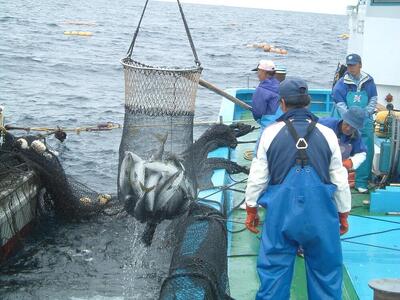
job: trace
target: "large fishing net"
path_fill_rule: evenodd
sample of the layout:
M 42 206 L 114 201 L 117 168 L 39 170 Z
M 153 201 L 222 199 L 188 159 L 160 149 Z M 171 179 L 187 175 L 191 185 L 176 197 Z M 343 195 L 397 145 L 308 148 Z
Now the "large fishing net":
M 184 69 L 173 69 L 161 67 L 153 67 L 142 64 L 128 57 L 122 60 L 125 76 L 125 115 L 123 132 L 120 147 L 120 164 L 124 156 L 125 151 L 132 151 L 144 159 L 149 159 L 160 147 L 160 137 L 167 136 L 165 144 L 165 151 L 179 156 L 193 144 L 193 122 L 197 89 L 201 71 L 200 67 Z
M 119 152 L 118 189 L 119 199 L 124 203 L 126 211 L 141 223 L 146 223 L 142 236 L 142 240 L 146 246 L 150 246 L 154 235 L 159 242 L 163 235 L 162 229 L 156 230 L 156 226 L 166 219 L 180 218 L 175 230 L 178 242 L 175 246 L 168 278 L 163 283 L 160 299 L 229 299 L 229 290 L 227 274 L 227 246 L 226 227 L 223 214 L 209 207 L 200 205 L 195 201 L 198 189 L 206 189 L 213 188 L 211 177 L 215 169 L 225 169 L 231 174 L 249 171 L 225 158 L 208 158 L 208 153 L 220 147 L 234 148 L 238 145 L 237 137 L 252 131 L 254 127 L 242 124 L 230 126 L 219 124 L 211 127 L 193 144 L 193 130 L 196 95 L 202 69 L 179 1 L 177 1 L 190 45 L 194 56 L 195 66 L 185 67 L 170 67 L 151 66 L 132 58 L 133 50 L 143 16 L 147 6 L 147 0 L 126 57 L 121 60 L 124 69 L 125 85 L 125 119 Z M 144 260 L 146 253 L 151 253 L 151 247 L 141 253 Z M 142 226 L 136 225 L 134 231 Z M 167 197 L 168 193 L 174 196 Z
M 146 1 L 139 23 L 126 56 L 121 62 L 124 68 L 125 86 L 125 112 L 124 125 L 119 152 L 118 189 L 119 198 L 124 204 L 128 212 L 141 222 L 147 224 L 142 240 L 149 246 L 157 225 L 164 219 L 171 219 L 184 213 L 189 202 L 194 199 L 196 189 L 191 147 L 193 143 L 193 123 L 197 90 L 202 69 L 179 1 L 178 4 L 196 65 L 188 67 L 169 67 L 151 66 L 140 62 L 132 58 L 135 43 L 148 2 Z M 176 195 L 182 195 L 178 200 Z

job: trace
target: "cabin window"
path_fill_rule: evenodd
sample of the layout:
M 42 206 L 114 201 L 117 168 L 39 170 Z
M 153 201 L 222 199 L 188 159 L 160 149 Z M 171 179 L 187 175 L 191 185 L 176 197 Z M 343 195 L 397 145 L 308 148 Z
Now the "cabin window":
M 400 5 L 400 0 L 372 0 L 372 4 L 375 5 L 373 4 L 377 5 L 381 5 L 381 4 L 383 5 L 387 4 L 385 5 Z

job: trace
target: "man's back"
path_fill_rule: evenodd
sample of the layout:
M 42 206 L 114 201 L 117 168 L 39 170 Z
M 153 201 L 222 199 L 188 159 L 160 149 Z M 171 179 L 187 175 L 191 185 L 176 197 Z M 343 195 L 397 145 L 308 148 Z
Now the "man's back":
M 276 78 L 272 77 L 272 78 L 262 81 L 256 89 L 255 93 L 253 94 L 252 103 L 253 110 L 252 111 L 254 119 L 258 120 L 264 115 L 271 115 L 275 114 L 276 110 L 278 109 L 279 103 L 279 82 Z

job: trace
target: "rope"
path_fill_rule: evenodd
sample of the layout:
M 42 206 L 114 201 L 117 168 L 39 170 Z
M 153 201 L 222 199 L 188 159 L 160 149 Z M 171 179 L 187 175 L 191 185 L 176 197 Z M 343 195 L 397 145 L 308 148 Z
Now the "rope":
M 149 0 L 146 0 L 145 5 L 142 12 L 138 25 L 135 32 L 131 43 L 129 48 L 127 52 L 127 57 L 131 58 L 132 54 L 136 39 L 138 35 L 142 20 L 144 16 L 145 11 L 146 11 Z
M 390 229 L 376 232 L 368 233 L 354 236 L 343 238 L 342 237 L 341 241 L 346 241 L 352 239 L 363 237 L 374 235 L 381 234 L 389 232 L 397 231 L 400 230 L 400 228 L 393 228 L 395 229 Z
M 198 57 L 192 37 L 183 10 L 182 6 L 179 0 L 177 0 L 178 5 L 180 13 L 185 29 L 188 40 L 193 54 L 196 66 L 199 67 L 201 66 L 201 63 Z M 127 52 L 127 58 L 131 58 L 135 44 L 140 28 L 144 15 L 148 5 L 149 0 L 146 0 L 144 7 L 133 37 L 129 48 Z
M 195 63 L 199 68 L 201 65 L 201 63 L 199 59 L 198 58 L 196 50 L 191 35 L 186 19 L 180 2 L 179 0 L 177 0 L 177 1 L 182 19 L 189 42 L 192 50 L 193 55 L 195 59 Z
M 254 151 L 252 150 L 246 150 L 243 155 L 244 159 L 247 160 L 252 161 L 254 155 Z
M 121 129 L 124 127 L 121 124 L 112 122 L 107 122 L 105 123 L 101 123 L 97 125 L 92 125 L 76 127 L 69 128 L 59 127 L 60 126 L 54 127 L 27 127 L 7 125 L 4 128 L 4 130 L 21 130 L 29 132 L 32 131 L 43 132 L 47 132 L 48 134 L 52 134 L 57 131 L 74 132 L 78 134 L 81 132 L 88 132 L 109 131 L 115 129 Z M 194 126 L 213 125 L 220 124 L 222 123 L 218 121 L 198 121 L 193 123 Z M 165 124 L 152 124 L 150 125 L 131 125 L 128 127 L 135 128 L 163 127 L 165 127 Z M 253 122 L 255 121 L 252 119 L 247 119 L 245 120 L 233 120 L 230 122 L 225 122 L 223 124 L 229 125 L 238 123 Z M 173 126 L 177 126 L 181 125 L 187 126 L 187 123 L 172 123 Z M 246 142 L 239 142 L 240 143 L 248 143 Z M 252 142 L 254 141 L 247 141 Z
M 206 199 L 212 196 L 225 190 L 227 190 L 232 187 L 238 184 L 243 183 L 248 180 L 247 179 L 246 177 L 245 179 L 238 181 L 230 185 L 226 186 L 218 187 L 214 187 L 218 190 L 206 196 L 197 199 L 200 200 L 205 200 L 214 201 L 212 200 Z
M 101 123 L 94 126 L 79 127 L 71 128 L 55 127 L 57 128 L 51 127 L 20 127 L 16 126 L 6 125 L 5 129 L 10 130 L 22 130 L 28 132 L 34 131 L 37 132 L 46 132 L 46 134 L 42 137 L 51 135 L 57 132 L 72 132 L 78 134 L 82 132 L 93 132 L 106 131 L 110 131 L 114 129 L 119 129 L 123 126 L 117 123 L 110 122 L 106 122 L 108 123 Z
M 399 222 L 388 220 L 381 219 L 373 217 L 360 215 L 354 214 L 349 214 L 352 216 L 368 219 L 384 222 L 389 223 L 395 224 L 399 224 L 400 226 L 400 222 Z
M 248 141 L 239 141 L 236 143 L 241 144 L 253 144 L 254 142 L 254 144 L 258 141 L 256 140 L 250 140 Z
M 393 251 L 400 252 L 400 249 L 387 247 L 371 244 L 358 242 L 353 241 L 349 241 L 345 240 L 346 241 L 342 241 L 344 242 L 356 244 L 366 246 L 372 247 L 380 249 L 392 250 Z

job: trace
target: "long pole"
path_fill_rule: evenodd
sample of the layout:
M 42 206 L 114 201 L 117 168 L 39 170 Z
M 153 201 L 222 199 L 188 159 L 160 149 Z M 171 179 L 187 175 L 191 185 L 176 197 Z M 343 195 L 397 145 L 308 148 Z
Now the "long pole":
M 252 110 L 252 107 L 243 101 L 242 101 L 235 97 L 227 93 L 221 89 L 207 81 L 204 80 L 200 78 L 199 83 L 202 86 L 208 89 L 225 98 L 229 100 L 243 108 L 247 110 Z

